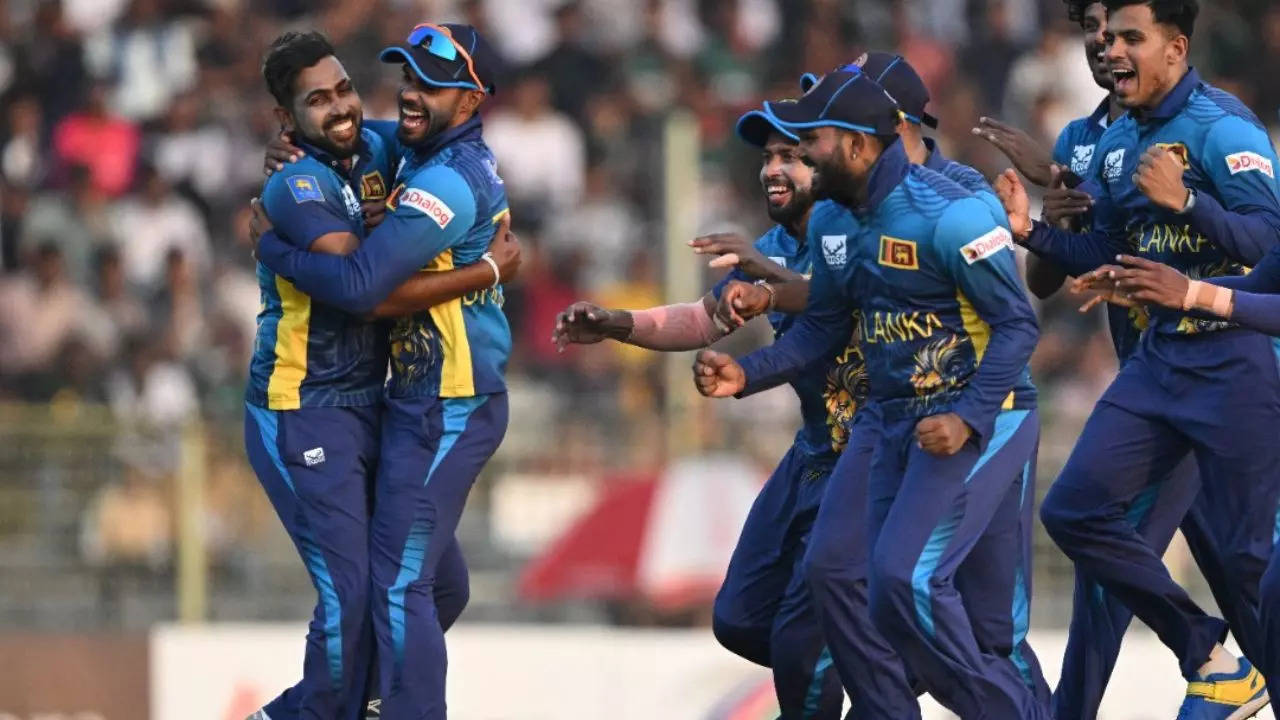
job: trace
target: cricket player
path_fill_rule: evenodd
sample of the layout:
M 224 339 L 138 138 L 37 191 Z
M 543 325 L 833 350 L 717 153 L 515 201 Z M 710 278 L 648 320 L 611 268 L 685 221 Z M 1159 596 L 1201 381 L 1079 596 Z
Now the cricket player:
M 1258 606 L 1258 584 L 1270 554 L 1277 505 L 1276 444 L 1258 428 L 1272 424 L 1280 410 L 1280 383 L 1274 351 L 1268 338 L 1225 323 L 1157 309 L 1137 348 L 1094 410 L 1066 467 L 1041 508 L 1043 524 L 1084 575 L 1092 577 L 1154 629 L 1176 655 L 1189 685 L 1181 718 L 1248 718 L 1267 702 L 1266 688 L 1250 661 L 1235 658 L 1221 646 L 1228 624 L 1203 612 L 1169 576 L 1158 555 L 1126 517 L 1148 488 L 1168 476 L 1192 451 L 1200 473 L 1205 518 L 1221 551 L 1224 575 L 1250 609 Z M 1082 236 L 1029 220 L 1025 193 L 1015 173 L 1007 172 L 997 183 L 1017 239 L 1073 276 L 1084 275 L 1133 247 L 1141 257 L 1163 261 L 1203 278 L 1241 274 L 1280 239 L 1280 204 L 1274 179 L 1237 163 L 1241 158 L 1275 158 L 1266 134 L 1257 120 L 1235 97 L 1203 83 L 1186 59 L 1198 6 L 1193 0 L 1107 0 L 1107 57 L 1118 102 L 1128 110 L 1099 140 L 1090 172 L 1098 189 L 1092 230 Z
M 372 614 L 377 647 L 381 710 L 384 717 L 445 718 L 445 650 L 441 619 L 433 594 L 442 560 L 454 541 L 454 533 L 472 483 L 505 434 L 507 409 L 504 375 L 511 335 L 502 308 L 501 270 L 485 249 L 494 230 L 507 214 L 506 194 L 492 155 L 483 141 L 477 107 L 494 92 L 499 59 L 471 26 L 421 24 L 413 29 L 404 43 L 384 49 L 381 60 L 402 66 L 398 141 L 406 149 L 387 201 L 388 215 L 349 255 L 319 255 L 293 246 L 268 231 L 257 248 L 261 262 L 322 302 L 359 315 L 376 308 L 400 284 L 421 271 L 431 274 L 473 264 L 489 270 L 489 286 L 398 320 L 391 333 L 391 378 L 385 392 L 381 452 L 369 538 Z
M 263 299 L 246 398 L 246 446 L 252 465 L 303 558 L 320 595 L 308 636 L 303 680 L 257 713 L 261 718 L 356 717 L 362 706 L 371 643 L 368 596 L 368 552 L 369 488 L 379 453 L 380 403 L 388 356 L 387 329 L 381 322 L 344 313 L 318 303 L 287 280 L 259 264 L 258 277 Z M 363 128 L 361 100 L 329 43 L 318 33 L 285 33 L 272 44 L 262 69 L 268 88 L 279 103 L 275 111 L 281 126 L 298 138 L 307 157 L 266 182 L 262 201 L 277 221 L 282 241 L 323 254 L 349 253 L 366 233 L 362 204 L 384 202 L 393 154 L 377 134 Z M 439 276 L 435 287 L 419 282 L 406 284 L 374 312 L 375 316 L 437 300 L 442 282 L 457 295 L 483 287 L 492 280 L 486 267 Z M 455 618 L 466 598 L 466 576 L 457 547 L 450 548 L 450 581 L 441 590 L 448 617 Z
M 871 384 L 869 412 L 878 444 L 870 468 L 870 607 L 876 627 L 898 652 L 926 691 L 963 717 L 1047 718 L 1047 704 L 1031 687 L 1044 684 L 1016 654 L 1001 656 L 981 650 L 966 605 L 981 605 L 983 592 L 1015 598 L 1016 571 L 994 581 L 960 587 L 956 572 L 993 522 L 1016 517 L 1031 483 L 1038 434 L 1034 394 L 1024 367 L 1037 337 L 1035 319 L 1019 283 L 1007 235 L 983 201 L 941 175 L 910 163 L 896 132 L 900 112 L 896 103 L 854 64 L 830 73 L 795 105 L 768 103 L 766 108 L 783 127 L 799 134 L 803 154 L 816 168 L 815 188 L 836 202 L 815 205 L 810 234 L 819 233 L 808 309 L 789 334 L 739 363 L 719 353 L 700 352 L 694 375 L 703 394 L 724 397 L 794 372 L 837 351 L 834 337 L 849 330 L 851 310 L 861 310 L 861 342 Z M 1019 543 L 1003 550 L 1016 555 Z
M 761 490 L 747 518 L 714 606 L 713 631 L 723 646 L 746 659 L 772 669 L 782 718 L 840 718 L 843 695 L 814 614 L 801 563 L 830 471 L 846 441 L 845 422 L 865 399 L 865 375 L 857 349 L 850 348 L 834 363 L 814 367 L 812 372 L 793 382 L 804 422 L 792 446 Z M 770 218 L 778 223 L 751 245 L 729 234 L 706 236 L 691 243 L 699 253 L 733 254 L 737 266 L 698 302 L 632 311 L 603 309 L 588 303 L 575 303 L 559 315 L 554 339 L 558 344 L 599 342 L 606 337 L 655 350 L 684 351 L 705 348 L 737 327 L 715 316 L 717 301 L 730 281 L 783 281 L 801 278 L 812 269 L 805 233 L 813 200 L 811 189 L 812 170 L 799 160 L 795 137 L 773 125 L 762 111 L 751 111 L 736 124 L 739 137 L 762 152 L 760 179 Z M 795 320 L 794 314 L 769 313 L 776 337 L 785 334 Z
M 909 717 L 919 713 L 909 677 L 898 658 L 863 621 L 869 618 L 866 591 L 866 530 L 858 519 L 864 517 L 867 470 L 876 441 L 867 422 L 859 422 L 850 437 L 863 441 L 849 444 L 832 474 L 808 550 L 808 575 L 830 650 L 859 717 Z M 967 605 L 976 638 L 985 651 L 1007 656 L 1017 652 L 1030 669 L 1027 674 L 1038 697 L 1049 698 L 1037 658 L 1025 640 L 1031 613 L 1027 604 L 1014 605 L 1013 592 L 1029 594 L 1034 492 L 1020 498 L 1021 508 L 1011 522 L 993 523 L 959 572 L 961 583 L 986 584 L 984 578 L 1017 577 L 1020 582 L 1006 585 L 1011 593 L 1007 600 Z M 936 127 L 939 121 L 927 112 L 929 95 L 922 80 L 906 60 L 892 53 L 871 51 L 853 62 L 897 100 L 901 111 L 897 131 L 909 160 L 941 173 L 982 199 L 993 211 L 999 224 L 1008 227 L 1004 210 L 992 188 L 976 170 L 945 158 L 931 138 L 924 137 L 921 126 Z M 774 297 L 755 286 L 734 282 L 721 297 L 721 313 L 741 321 L 760 313 Z M 778 309 L 802 312 L 808 298 L 808 280 L 780 282 L 772 288 Z M 815 77 L 807 74 L 801 85 L 807 89 L 817 82 Z M 1019 553 L 1007 553 L 1008 547 L 1019 547 Z

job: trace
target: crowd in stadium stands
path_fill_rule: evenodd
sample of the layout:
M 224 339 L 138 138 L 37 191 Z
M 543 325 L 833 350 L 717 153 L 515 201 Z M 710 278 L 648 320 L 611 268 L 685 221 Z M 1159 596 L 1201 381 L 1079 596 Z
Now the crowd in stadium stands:
M 560 398 L 565 411 L 621 423 L 653 416 L 661 378 L 657 357 L 613 343 L 557 353 L 549 340 L 555 312 L 579 298 L 611 306 L 648 307 L 661 300 L 662 176 L 660 144 L 664 118 L 676 107 L 693 113 L 702 139 L 700 204 L 700 229 L 761 231 L 768 223 L 757 181 L 758 155 L 733 137 L 732 121 L 762 99 L 795 96 L 800 72 L 833 69 L 868 48 L 897 49 L 918 69 L 930 88 L 946 154 L 992 175 L 1007 161 L 968 131 L 982 114 L 1031 130 L 1047 146 L 1068 120 L 1088 113 L 1100 99 L 1060 0 L 256 0 L 0 0 L 0 401 L 102 403 L 124 421 L 171 427 L 189 417 L 238 418 L 259 298 L 246 238 L 248 202 L 262 187 L 263 145 L 277 131 L 260 72 L 262 50 L 284 28 L 319 28 L 332 39 L 363 97 L 366 117 L 393 117 L 399 72 L 376 62 L 377 52 L 420 21 L 464 21 L 479 26 L 504 54 L 511 68 L 485 113 L 486 137 L 497 155 L 525 255 L 520 282 L 508 289 L 507 311 L 514 329 L 513 388 Z M 1265 0 L 1217 0 L 1205 7 L 1194 61 L 1208 80 L 1241 96 L 1270 126 L 1280 124 L 1280 7 Z M 1081 418 L 1110 377 L 1113 361 L 1099 313 L 1079 316 L 1070 297 L 1042 306 L 1045 323 L 1033 370 L 1051 405 Z

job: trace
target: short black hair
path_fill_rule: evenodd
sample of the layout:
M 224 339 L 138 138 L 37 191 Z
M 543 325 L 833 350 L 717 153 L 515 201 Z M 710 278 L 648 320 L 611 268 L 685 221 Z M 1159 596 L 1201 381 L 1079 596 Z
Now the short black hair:
M 279 36 L 270 46 L 264 60 L 262 72 L 269 91 L 279 104 L 284 107 L 290 107 L 293 99 L 293 85 L 301 71 L 315 64 L 325 57 L 336 54 L 329 41 L 319 32 L 298 32 L 290 31 Z
M 1082 24 L 1087 8 L 1092 4 L 1096 2 L 1102 2 L 1105 0 L 1063 0 L 1067 7 L 1067 11 L 1068 19 L 1073 22 Z
M 1120 8 L 1136 5 L 1146 5 L 1151 9 L 1157 23 L 1175 26 L 1183 34 L 1190 38 L 1193 34 L 1196 19 L 1199 12 L 1199 4 L 1197 0 L 1102 0 L 1109 14 Z

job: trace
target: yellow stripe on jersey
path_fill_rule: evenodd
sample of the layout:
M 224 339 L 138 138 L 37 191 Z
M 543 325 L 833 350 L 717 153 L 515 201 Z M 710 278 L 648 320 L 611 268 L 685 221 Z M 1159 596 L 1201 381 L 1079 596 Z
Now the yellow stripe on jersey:
M 990 337 L 990 327 L 979 315 L 969 299 L 961 292 L 957 292 L 956 296 L 963 326 L 973 346 L 975 354 L 975 362 L 980 363 L 985 353 Z
M 290 410 L 300 408 L 300 387 L 307 373 L 307 352 L 311 303 L 310 297 L 296 289 L 289 281 L 277 276 L 275 280 L 277 290 L 281 299 L 282 315 L 277 325 L 274 366 L 268 384 L 267 392 L 268 408 L 274 410 Z
M 492 216 L 492 224 L 496 224 L 505 216 L 509 215 L 510 211 L 509 208 L 504 208 L 504 209 Z
M 464 319 L 461 298 L 457 298 L 435 306 L 429 311 L 440 337 L 443 365 L 441 374 L 440 397 L 471 397 L 475 395 L 475 390 L 471 352 Z M 446 250 L 431 261 L 426 269 L 430 271 L 447 271 L 454 268 L 452 249 Z

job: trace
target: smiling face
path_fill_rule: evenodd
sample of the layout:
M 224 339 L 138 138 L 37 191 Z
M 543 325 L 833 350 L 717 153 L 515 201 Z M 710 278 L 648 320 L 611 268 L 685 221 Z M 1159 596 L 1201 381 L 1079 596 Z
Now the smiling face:
M 397 134 L 400 141 L 409 146 L 418 146 L 444 130 L 462 123 L 467 120 L 485 97 L 484 93 L 466 88 L 440 87 L 425 83 L 407 63 L 402 66 L 402 80 L 399 95 L 399 124 Z
M 800 160 L 813 169 L 812 192 L 815 199 L 837 198 L 855 182 L 853 148 L 854 133 L 832 127 L 819 127 L 802 131 L 798 134 Z
M 1147 4 L 1135 4 L 1116 9 L 1109 14 L 1105 34 L 1107 45 L 1106 57 L 1113 81 L 1116 100 L 1123 108 L 1154 108 L 1185 74 L 1189 41 L 1175 26 L 1157 23 L 1152 9 Z
M 762 164 L 759 177 L 762 187 L 766 193 L 768 214 L 773 221 L 785 225 L 790 223 L 808 211 L 814 200 L 812 191 L 813 169 L 801 161 L 797 144 L 779 133 L 770 133 L 762 152 Z
M 1085 8 L 1081 22 L 1084 48 L 1091 73 L 1096 84 L 1106 90 L 1112 90 L 1112 80 L 1106 57 L 1106 45 L 1107 15 L 1105 7 L 1102 2 L 1093 2 Z
M 321 59 L 315 64 L 302 70 L 294 82 L 293 100 L 289 109 L 277 108 L 282 124 L 289 130 L 297 132 L 306 141 L 340 158 L 350 157 L 357 148 L 362 120 L 362 103 L 341 63 L 333 55 Z

